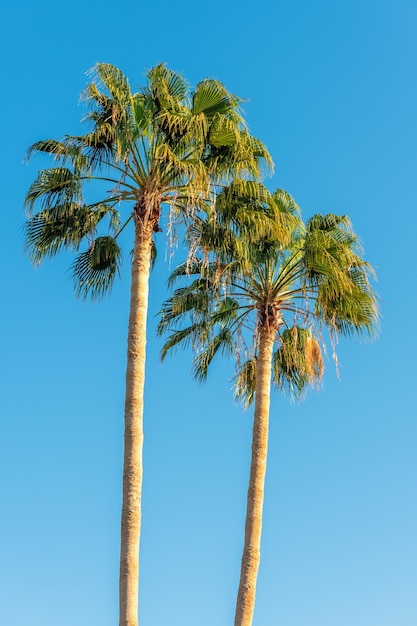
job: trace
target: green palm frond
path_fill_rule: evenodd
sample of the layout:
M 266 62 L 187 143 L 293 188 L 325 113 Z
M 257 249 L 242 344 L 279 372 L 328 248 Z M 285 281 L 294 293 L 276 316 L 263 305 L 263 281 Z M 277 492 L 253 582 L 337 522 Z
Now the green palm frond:
M 300 218 L 301 214 L 301 209 L 295 201 L 293 197 L 286 191 L 281 189 L 277 189 L 272 193 L 272 197 L 274 201 L 278 206 L 281 213 L 285 213 L 297 216 L 301 225 L 302 223 Z
M 318 284 L 324 281 L 330 283 L 342 283 L 347 284 L 350 280 L 347 270 L 363 263 L 356 253 L 357 241 L 356 236 L 352 233 L 349 220 L 344 216 L 340 217 L 332 215 L 321 216 L 317 215 L 308 222 L 305 239 L 303 261 L 307 271 L 308 278 Z
M 325 289 L 326 285 L 320 286 L 316 307 L 317 314 L 324 319 L 325 323 L 332 329 L 345 336 L 351 336 L 355 334 L 366 335 L 371 336 L 375 334 L 377 329 L 378 311 L 376 297 L 370 288 L 366 289 L 361 288 L 352 283 L 349 289 L 340 290 L 336 295 L 333 288 L 330 291 L 330 296 Z
M 211 223 L 203 222 L 197 226 L 197 221 L 193 226 L 193 231 L 189 230 L 189 236 L 194 238 L 194 241 L 198 242 L 198 247 L 207 252 L 215 251 L 218 259 L 229 258 L 237 255 L 240 241 L 236 233 L 225 225 L 220 224 L 212 225 Z
M 195 115 L 202 112 L 208 117 L 213 117 L 217 115 L 228 115 L 232 117 L 234 121 L 239 123 L 243 129 L 244 121 L 240 113 L 239 107 L 243 100 L 227 91 L 223 84 L 215 80 L 206 79 L 198 84 L 193 96 L 192 113 Z
M 90 162 L 88 158 L 82 151 L 78 142 L 70 137 L 65 137 L 62 141 L 58 141 L 51 139 L 39 141 L 31 145 L 27 151 L 26 158 L 29 159 L 36 153 L 42 153 L 51 155 L 62 167 L 69 164 L 78 172 L 88 173 L 90 166 Z
M 71 203 L 57 205 L 52 209 L 47 209 L 38 213 L 27 220 L 25 227 L 25 248 L 34 263 L 40 263 L 44 258 L 53 256 L 65 248 L 77 250 L 82 240 L 89 235 L 93 235 L 99 223 L 105 216 L 110 214 L 114 226 L 118 224 L 117 214 L 113 217 L 114 209 L 104 204 L 93 207 Z
M 235 123 L 224 116 L 217 114 L 213 120 L 210 127 L 209 142 L 215 148 L 220 148 L 235 145 L 239 140 L 239 131 L 236 127 Z
M 188 85 L 181 75 L 167 68 L 165 64 L 159 64 L 150 70 L 147 75 L 149 82 L 149 91 L 157 105 L 161 107 L 170 108 L 171 103 L 177 103 L 181 105 L 186 104 L 189 90 Z
M 179 149 L 173 150 L 166 142 L 157 147 L 155 151 L 155 159 L 157 159 L 158 163 L 160 185 L 169 189 L 174 186 L 186 187 L 191 182 L 195 184 L 196 192 L 196 196 L 207 197 L 209 188 L 209 174 L 201 160 L 190 158 L 189 153 L 185 156 Z M 194 197 L 191 193 L 190 198 L 189 206 L 195 204 Z
M 236 211 L 243 206 L 249 206 L 266 210 L 270 205 L 272 198 L 270 191 L 261 183 L 255 180 L 249 180 L 236 178 L 216 196 L 216 207 L 219 214 L 219 218 L 227 223 L 234 221 Z
M 307 235 L 319 231 L 323 233 L 327 233 L 330 239 L 343 245 L 343 244 L 352 248 L 352 246 L 357 245 L 357 238 L 352 229 L 352 225 L 350 219 L 347 215 L 326 214 L 326 215 L 316 214 L 307 221 L 307 228 L 306 226 Z
M 86 101 L 92 110 L 87 115 L 83 120 L 92 121 L 99 125 L 106 122 L 111 123 L 113 118 L 114 104 L 113 100 L 110 95 L 104 93 L 97 85 L 95 80 L 87 85 L 81 95 L 82 99 Z M 91 73 L 94 77 L 95 68 L 92 68 Z
M 273 162 L 267 150 L 262 142 L 252 137 L 248 131 L 244 130 L 238 134 L 236 142 L 218 147 L 212 146 L 211 150 L 207 151 L 204 161 L 208 168 L 216 174 L 216 183 L 220 185 L 228 184 L 236 177 L 244 179 L 254 178 L 260 180 L 264 174 L 272 173 L 273 169 Z
M 262 237 L 269 237 L 279 240 L 282 245 L 289 240 L 294 228 L 299 222 L 298 217 L 293 217 L 292 213 L 282 210 L 283 203 L 278 203 L 276 199 L 264 185 L 254 180 L 235 179 L 232 183 L 223 189 L 218 195 L 216 201 L 216 213 L 214 222 L 218 221 L 242 235 L 244 239 L 258 240 Z
M 71 147 L 67 146 L 64 142 L 51 139 L 47 139 L 36 142 L 30 146 L 26 154 L 28 160 L 35 152 L 41 152 L 53 155 L 57 159 L 66 158 L 71 156 L 72 152 Z
M 87 74 L 93 78 L 93 83 L 90 83 L 89 89 L 85 94 L 88 98 L 92 97 L 99 100 L 103 107 L 107 102 L 108 108 L 111 101 L 113 107 L 112 113 L 114 121 L 116 121 L 116 116 L 120 116 L 121 119 L 125 118 L 128 113 L 132 103 L 130 86 L 127 78 L 119 68 L 107 63 L 97 63 Z M 99 93 L 104 88 L 108 92 L 110 99 L 104 94 Z
M 168 280 L 168 286 L 173 287 L 175 283 L 183 277 L 188 276 L 198 275 L 201 273 L 203 262 L 198 259 L 194 259 L 192 263 L 184 262 L 179 265 L 172 271 Z
M 74 174 L 71 170 L 65 167 L 56 167 L 40 171 L 37 178 L 32 184 L 26 196 L 25 205 L 30 213 L 32 212 L 35 204 L 39 202 L 43 210 L 50 209 L 60 205 L 65 205 L 75 203 L 80 203 L 82 187 L 78 176 Z
M 96 124 L 96 129 L 82 136 L 73 139 L 78 142 L 80 147 L 83 151 L 83 155 L 88 159 L 88 163 L 91 168 L 101 171 L 107 168 L 109 163 L 113 160 L 117 160 L 117 152 L 114 126 L 108 122 Z
M 207 378 L 208 370 L 209 367 L 216 354 L 221 354 L 226 356 L 230 356 L 234 353 L 235 345 L 233 335 L 228 328 L 222 328 L 217 334 L 206 343 L 205 349 L 196 356 L 193 363 L 193 376 L 197 381 L 202 382 Z
M 111 287 L 117 274 L 120 273 L 121 255 L 121 250 L 117 242 L 113 237 L 107 236 L 95 238 L 88 250 L 78 255 L 72 267 L 73 276 L 77 295 L 84 299 L 89 295 L 93 300 L 102 298 Z
M 90 142 L 97 148 L 97 143 L 106 145 L 108 150 L 111 142 L 116 150 L 116 159 L 125 160 L 130 154 L 137 136 L 134 112 L 134 102 L 128 79 L 119 69 L 112 65 L 104 63 L 99 63 L 88 73 L 93 77 L 93 82 L 89 84 L 84 92 L 83 97 L 90 105 L 92 112 L 86 119 L 94 122 L 94 134 L 90 136 Z
M 175 290 L 174 295 L 163 303 L 161 310 L 161 318 L 156 332 L 160 334 L 176 320 L 193 311 L 193 318 L 200 320 L 208 315 L 210 302 L 210 285 L 206 280 L 197 279 L 188 286 Z
M 165 342 L 161 352 L 161 360 L 163 361 L 169 352 L 170 352 L 179 346 L 183 349 L 190 347 L 197 349 L 201 347 L 207 341 L 210 334 L 210 326 L 206 323 L 199 322 L 190 325 L 183 329 L 172 332 Z
M 255 172 L 260 171 L 261 176 L 272 175 L 274 171 L 274 163 L 264 143 L 257 138 L 253 136 L 247 131 L 245 134 L 245 150 L 249 150 L 250 153 L 253 153 L 256 165 L 253 171 L 253 175 L 256 176 Z

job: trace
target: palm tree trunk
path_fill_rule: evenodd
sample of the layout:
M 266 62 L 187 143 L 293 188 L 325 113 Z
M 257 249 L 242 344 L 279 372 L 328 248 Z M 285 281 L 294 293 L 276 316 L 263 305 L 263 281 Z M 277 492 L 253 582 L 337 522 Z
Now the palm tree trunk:
M 148 290 L 152 244 L 152 225 L 149 221 L 144 225 L 137 220 L 135 241 L 132 265 L 130 312 L 128 334 L 125 411 L 124 455 L 123 482 L 119 593 L 120 615 L 119 626 L 138 626 L 139 544 L 140 540 L 141 514 L 142 475 L 143 419 L 143 403 L 145 372 L 146 340 L 146 326 L 148 303 Z
M 271 325 L 260 328 L 259 346 L 256 369 L 256 383 L 255 410 L 252 441 L 252 453 L 249 486 L 247 497 L 247 505 L 244 546 L 241 565 L 241 571 L 234 626 L 251 626 L 254 612 L 257 576 L 260 562 L 260 550 L 262 523 L 262 515 L 267 454 L 272 359 L 275 334 L 276 330 Z

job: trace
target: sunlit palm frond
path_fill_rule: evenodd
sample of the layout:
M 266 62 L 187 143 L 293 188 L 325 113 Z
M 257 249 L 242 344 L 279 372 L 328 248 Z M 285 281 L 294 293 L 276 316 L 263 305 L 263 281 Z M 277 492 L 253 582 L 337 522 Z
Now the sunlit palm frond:
M 163 303 L 161 310 L 161 316 L 157 331 L 159 335 L 167 328 L 171 326 L 178 318 L 182 318 L 186 315 L 192 312 L 193 319 L 200 321 L 208 316 L 211 299 L 210 294 L 211 290 L 211 286 L 209 282 L 201 279 L 197 279 L 188 286 L 175 290 L 174 295 Z
M 235 142 L 231 143 L 229 142 L 219 147 L 213 145 L 208 149 L 204 158 L 204 162 L 208 168 L 213 172 L 216 184 L 221 185 L 229 184 L 236 177 L 244 179 L 248 179 L 253 178 L 259 181 L 265 174 L 273 171 L 273 163 L 268 151 L 262 143 L 251 136 L 248 131 L 244 130 L 237 134 Z
M 94 122 L 94 131 L 102 133 L 99 139 L 108 143 L 112 141 L 116 149 L 117 159 L 126 159 L 131 152 L 135 141 L 138 135 L 135 121 L 133 97 L 127 77 L 115 66 L 104 63 L 98 63 L 89 73 L 93 78 L 93 82 L 88 85 L 84 93 L 84 97 L 90 104 L 93 110 L 93 115 L 89 115 L 87 119 Z
M 238 142 L 240 131 L 234 122 L 225 116 L 218 113 L 214 117 L 210 124 L 209 143 L 216 149 L 224 147 L 232 146 Z
M 72 137 L 65 137 L 62 141 L 57 141 L 52 139 L 44 140 L 36 142 L 30 146 L 27 152 L 27 159 L 31 158 L 36 153 L 42 153 L 51 155 L 61 166 L 65 166 L 69 164 L 73 167 L 76 172 L 88 172 L 90 165 L 89 159 L 84 155 L 80 146 Z
M 240 113 L 240 106 L 243 101 L 242 99 L 232 94 L 225 88 L 223 84 L 215 80 L 209 79 L 205 79 L 198 84 L 193 95 L 192 112 L 195 115 L 203 112 L 207 117 L 212 118 L 218 115 L 230 117 L 232 121 L 239 124 L 241 128 L 245 127 L 244 119 Z
M 248 150 L 253 153 L 254 160 L 248 159 L 248 165 L 249 163 L 248 171 L 255 177 L 269 175 L 273 174 L 274 168 L 274 164 L 271 156 L 264 143 L 257 138 L 253 136 L 247 131 L 244 136 L 245 138 L 245 150 Z
M 54 167 L 39 172 L 37 177 L 30 187 L 25 200 L 25 206 L 31 213 L 38 202 L 43 209 L 47 210 L 59 205 L 79 204 L 81 201 L 81 194 L 82 188 L 79 176 L 69 169 L 65 167 Z
M 114 126 L 108 122 L 96 124 L 96 129 L 82 136 L 75 138 L 78 142 L 91 167 L 99 171 L 101 171 L 108 168 L 108 164 L 117 159 L 117 152 Z
M 155 163 L 158 181 L 162 188 L 170 188 L 179 186 L 188 191 L 188 195 L 190 200 L 189 205 L 195 204 L 195 196 L 199 196 L 208 197 L 210 192 L 209 183 L 209 175 L 203 163 L 197 158 L 190 158 L 189 155 L 184 155 L 180 145 L 175 151 L 167 143 L 163 143 L 155 148 Z
M 158 64 L 147 73 L 149 84 L 148 89 L 156 103 L 162 108 L 171 108 L 172 103 L 176 102 L 182 105 L 187 104 L 189 89 L 188 84 L 181 75 L 167 68 L 165 64 Z
M 223 189 L 216 198 L 216 212 L 214 220 L 233 228 L 235 232 L 240 233 L 244 239 L 258 240 L 262 237 L 271 237 L 280 239 L 283 243 L 288 240 L 289 226 L 289 221 L 278 205 L 269 191 L 262 183 L 252 180 L 235 179 L 232 183 Z
M 131 92 L 129 82 L 127 78 L 120 69 L 113 65 L 106 63 L 97 63 L 87 74 L 93 78 L 93 83 L 98 88 L 96 93 L 105 89 L 110 96 L 112 103 L 118 105 L 118 112 L 114 111 L 112 115 L 125 115 L 132 103 L 131 98 Z
M 202 265 L 202 261 L 196 258 L 192 263 L 186 262 L 180 264 L 172 271 L 168 280 L 168 286 L 173 287 L 175 283 L 183 277 L 188 276 L 198 275 L 201 273 Z
M 357 286 L 351 283 L 350 289 L 341 290 L 335 294 L 332 288 L 330 296 L 326 292 L 325 285 L 321 285 L 318 294 L 316 306 L 316 312 L 324 321 L 329 328 L 343 335 L 348 336 L 355 334 L 372 336 L 376 333 L 378 321 L 378 309 L 376 297 L 371 289 L 364 289 Z
M 305 226 L 301 218 L 301 212 L 300 208 L 292 196 L 287 191 L 280 189 L 276 189 L 272 194 L 273 205 L 275 208 L 276 219 L 283 234 L 281 240 L 285 248 L 289 248 L 293 250 L 297 247 L 297 243 L 305 234 Z

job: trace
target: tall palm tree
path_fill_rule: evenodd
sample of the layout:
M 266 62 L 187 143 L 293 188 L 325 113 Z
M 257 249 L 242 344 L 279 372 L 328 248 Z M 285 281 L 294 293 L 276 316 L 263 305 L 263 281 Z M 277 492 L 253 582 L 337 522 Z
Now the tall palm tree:
M 257 575 L 260 562 L 260 548 L 265 475 L 266 469 L 271 382 L 282 391 L 289 390 L 298 398 L 307 385 L 318 384 L 323 374 L 322 346 L 325 328 L 334 342 L 339 335 L 374 333 L 377 320 L 376 299 L 369 281 L 371 267 L 361 258 L 357 240 L 347 216 L 327 215 L 314 215 L 305 226 L 297 216 L 297 206 L 288 194 L 278 191 L 273 196 L 290 231 L 287 240 L 248 237 L 246 229 L 210 224 L 210 220 L 200 225 L 207 249 L 212 250 L 212 261 L 208 264 L 203 258 L 191 267 L 184 264 L 174 272 L 171 281 L 191 279 L 186 274 L 192 274 L 192 282 L 176 290 L 162 308 L 159 332 L 171 332 L 162 350 L 162 357 L 178 346 L 193 346 L 195 350 L 193 371 L 197 380 L 205 379 L 209 365 L 217 353 L 235 356 L 237 363 L 236 394 L 247 406 L 255 399 L 251 463 L 248 493 L 244 544 L 234 626 L 251 626 L 254 612 Z M 219 238 L 219 228 L 224 231 Z
M 240 100 L 216 80 L 204 80 L 192 91 L 182 77 L 160 64 L 148 72 L 146 87 L 132 93 L 128 80 L 121 71 L 112 65 L 100 63 L 91 71 L 91 80 L 83 95 L 90 108 L 85 120 L 91 125 L 86 135 L 66 136 L 60 141 L 50 139 L 34 143 L 28 153 L 46 153 L 55 160 L 54 166 L 41 171 L 27 193 L 25 204 L 29 214 L 26 226 L 26 247 L 34 262 L 38 263 L 66 248 L 77 253 L 72 269 L 77 296 L 100 298 L 110 289 L 121 267 L 120 233 L 130 224 L 133 228 L 133 254 L 131 264 L 131 288 L 126 380 L 123 488 L 120 571 L 120 626 L 135 626 L 138 622 L 138 558 L 141 516 L 143 417 L 143 399 L 149 275 L 155 246 L 154 237 L 161 229 L 159 224 L 164 207 L 168 207 L 171 221 L 189 222 L 202 207 L 213 209 L 216 192 L 236 177 L 246 187 L 251 177 L 258 179 L 263 166 L 272 167 L 272 161 L 263 144 L 250 135 L 240 112 Z M 89 201 L 82 193 L 87 185 Z M 94 192 L 97 199 L 91 202 Z

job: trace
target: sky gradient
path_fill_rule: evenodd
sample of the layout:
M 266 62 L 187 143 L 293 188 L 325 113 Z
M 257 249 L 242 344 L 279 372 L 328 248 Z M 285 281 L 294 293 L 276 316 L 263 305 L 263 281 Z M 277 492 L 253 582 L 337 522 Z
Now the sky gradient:
M 34 270 L 23 251 L 23 198 L 43 161 L 23 163 L 27 147 L 37 140 L 78 133 L 85 110 L 78 101 L 87 80 L 85 72 L 100 60 L 120 67 L 134 86 L 143 84 L 146 70 L 163 61 L 194 85 L 207 76 L 221 80 L 229 90 L 246 99 L 244 110 L 251 132 L 267 144 L 275 163 L 275 174 L 265 182 L 271 190 L 282 187 L 294 196 L 306 219 L 317 212 L 348 213 L 364 245 L 365 258 L 376 268 L 382 315 L 380 338 L 368 344 L 344 340 L 339 343 L 340 381 L 329 353 L 323 387 L 296 406 L 277 393 L 273 394 L 261 561 L 254 626 L 414 626 L 417 622 L 417 512 L 415 477 L 417 472 L 416 341 L 413 318 L 416 302 L 413 234 L 416 230 L 417 146 L 417 5 L 411 0 L 337 3 L 325 0 L 196 3 L 188 0 L 145 5 L 92 0 L 86 6 L 78 0 L 66 5 L 46 0 L 15 3 L 5 0 L 2 5 L 2 38 L 3 131 L 7 150 L 1 158 L 4 237 L 0 250 L 3 273 L 0 451 L 0 623 L 9 626 L 115 626 L 117 619 L 124 385 L 129 287 L 128 251 L 122 277 L 104 303 L 77 302 L 70 278 L 71 255 L 64 254 Z M 227 626 L 232 623 L 239 575 L 249 463 L 252 413 L 232 404 L 232 363 L 218 361 L 203 387 L 190 380 L 190 354 L 179 353 L 160 364 L 161 341 L 155 337 L 156 315 L 165 296 L 169 252 L 162 232 L 157 266 L 151 279 L 145 417 L 143 520 L 141 551 L 140 626 Z

